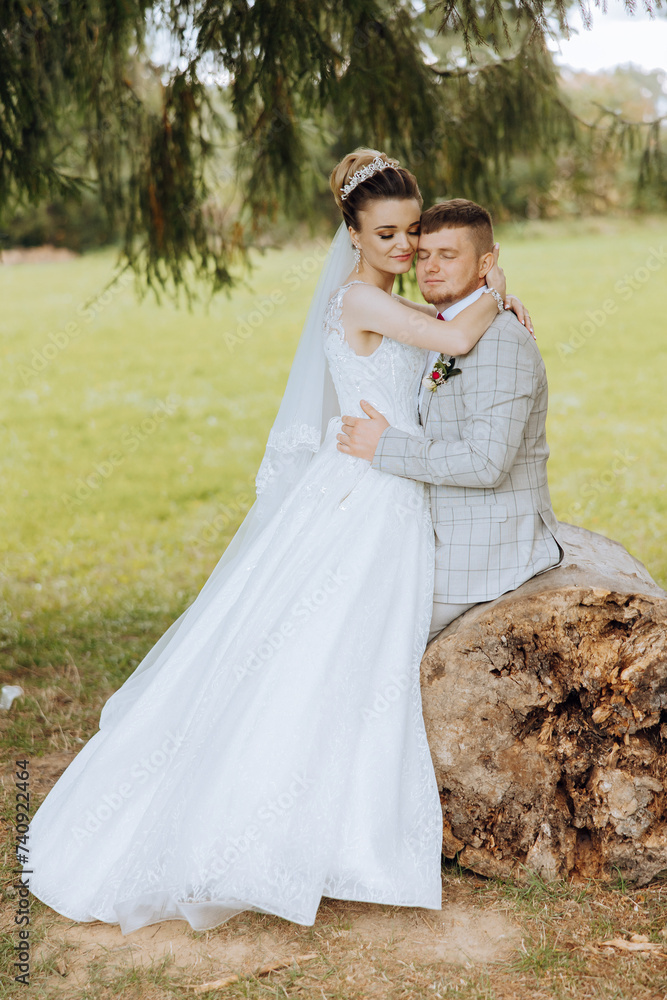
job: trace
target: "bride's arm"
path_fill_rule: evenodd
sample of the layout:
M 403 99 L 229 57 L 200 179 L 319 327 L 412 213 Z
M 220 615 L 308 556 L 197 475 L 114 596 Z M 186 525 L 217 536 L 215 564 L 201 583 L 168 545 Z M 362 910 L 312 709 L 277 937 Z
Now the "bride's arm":
M 432 316 L 437 316 L 437 310 L 435 306 L 424 303 L 416 303 L 411 300 L 399 295 L 395 293 L 391 293 L 393 298 L 413 309 Z
M 535 340 L 534 331 L 531 318 L 527 308 L 517 296 L 510 294 L 506 294 L 505 299 L 505 309 L 512 311 L 516 315 L 518 320 L 529 330 Z M 432 316 L 437 315 L 437 307 L 424 303 L 416 303 L 411 300 L 392 292 L 392 297 L 409 307 Z
M 350 333 L 374 333 L 423 348 L 454 356 L 465 355 L 477 344 L 498 313 L 496 298 L 490 294 L 484 294 L 464 309 L 451 321 L 444 323 L 435 316 L 418 310 L 379 288 L 367 284 L 357 283 L 348 288 L 343 307 L 346 330 Z M 505 275 L 498 262 L 499 249 L 496 244 L 493 251 L 493 266 L 486 276 L 487 285 L 495 289 L 504 300 L 506 292 Z
M 381 289 L 369 285 L 355 284 L 348 289 L 344 302 L 345 327 L 348 331 L 373 332 L 405 343 L 455 356 L 465 355 L 475 346 L 498 313 L 495 297 L 485 293 L 458 314 L 454 320 L 444 323 L 432 315 L 428 315 L 403 304 Z M 499 289 L 500 294 L 504 296 L 504 288 Z
M 533 324 L 528 310 L 517 296 L 505 294 L 504 299 L 505 309 L 511 310 L 516 315 L 518 320 L 526 327 L 535 340 Z M 505 277 L 498 263 L 499 245 L 494 244 L 494 265 L 488 273 L 486 278 L 487 284 L 499 290 L 505 287 Z M 411 300 L 393 293 L 393 298 L 413 309 L 432 316 L 438 315 L 436 306 L 423 303 L 416 303 Z

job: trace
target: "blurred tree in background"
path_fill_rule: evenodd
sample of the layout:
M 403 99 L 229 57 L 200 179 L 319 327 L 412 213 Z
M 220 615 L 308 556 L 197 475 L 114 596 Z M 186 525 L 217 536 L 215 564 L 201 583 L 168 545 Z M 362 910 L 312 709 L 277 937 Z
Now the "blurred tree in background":
M 665 160 L 660 81 L 631 72 L 607 80 L 560 74 L 545 41 L 551 32 L 567 33 L 568 0 L 248 0 L 4 0 L 0 9 L 0 221 L 6 240 L 38 241 L 51 232 L 62 242 L 83 248 L 118 239 L 122 248 L 119 266 L 134 268 L 138 290 L 192 295 L 191 277 L 205 278 L 212 292 L 229 285 L 247 247 L 299 220 L 336 218 L 326 179 L 335 159 L 358 145 L 373 145 L 397 157 L 417 173 L 426 199 L 458 195 L 482 200 L 499 214 L 548 215 L 565 210 L 600 209 L 633 199 L 650 207 L 664 206 Z M 663 10 L 664 0 L 644 0 L 646 9 Z

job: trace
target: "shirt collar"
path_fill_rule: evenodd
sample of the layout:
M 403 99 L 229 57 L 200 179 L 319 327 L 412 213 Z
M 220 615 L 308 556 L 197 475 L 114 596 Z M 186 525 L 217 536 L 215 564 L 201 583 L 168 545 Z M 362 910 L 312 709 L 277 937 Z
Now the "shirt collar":
M 460 312 L 479 298 L 485 291 L 487 286 L 485 285 L 471 293 L 471 294 L 451 305 L 441 312 L 441 314 L 445 320 L 452 320 Z

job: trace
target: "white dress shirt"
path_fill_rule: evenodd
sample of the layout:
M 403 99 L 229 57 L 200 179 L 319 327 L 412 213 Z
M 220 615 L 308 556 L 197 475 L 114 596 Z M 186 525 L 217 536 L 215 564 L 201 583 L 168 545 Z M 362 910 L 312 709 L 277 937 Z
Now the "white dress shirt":
M 488 290 L 485 284 L 464 298 L 454 303 L 438 314 L 448 321 L 453 319 L 460 312 L 479 298 L 483 294 Z M 434 351 L 430 351 L 427 357 L 423 374 L 424 377 L 429 374 L 440 352 Z M 422 385 L 419 393 L 418 404 L 420 412 L 423 405 L 423 400 L 426 387 Z

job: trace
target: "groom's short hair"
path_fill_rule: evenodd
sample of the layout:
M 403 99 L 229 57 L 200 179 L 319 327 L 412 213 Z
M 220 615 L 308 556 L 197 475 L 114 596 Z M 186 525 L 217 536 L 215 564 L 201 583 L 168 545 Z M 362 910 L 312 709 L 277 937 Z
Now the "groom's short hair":
M 487 210 L 475 202 L 458 198 L 439 203 L 426 210 L 421 216 L 420 227 L 420 232 L 424 234 L 430 234 L 438 232 L 444 228 L 460 228 L 465 227 L 471 229 L 471 237 L 480 256 L 493 250 L 494 240 L 491 216 Z

